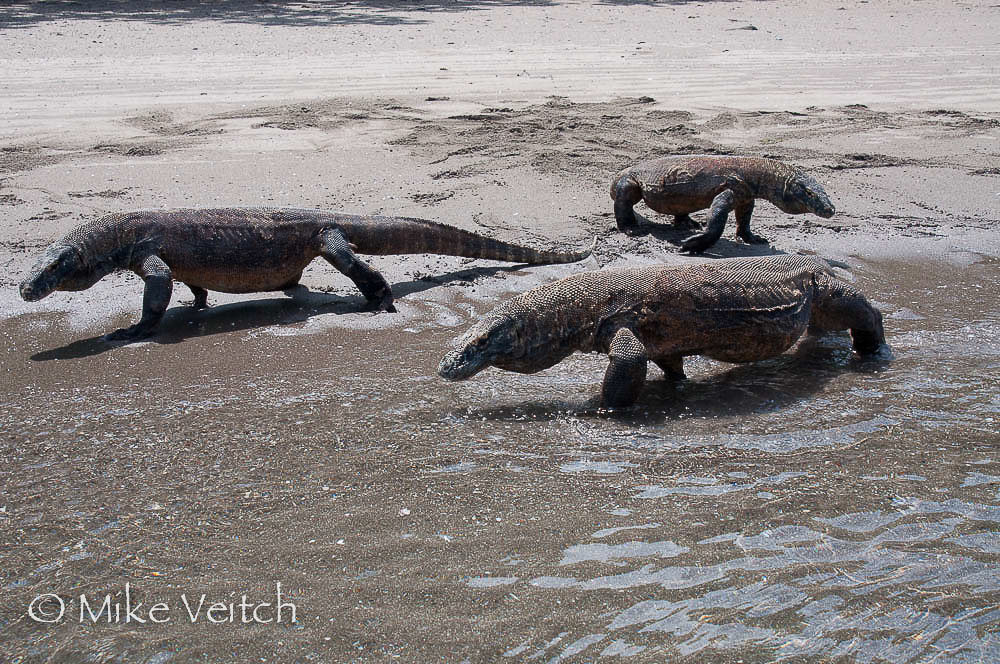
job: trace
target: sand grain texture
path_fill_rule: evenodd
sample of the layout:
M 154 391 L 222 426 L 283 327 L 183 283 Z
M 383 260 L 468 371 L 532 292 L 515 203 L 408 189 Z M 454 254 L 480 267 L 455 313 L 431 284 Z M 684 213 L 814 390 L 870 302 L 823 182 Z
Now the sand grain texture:
M 999 661 L 1000 407 L 998 403 L 1000 248 L 1000 8 L 987 2 L 553 2 L 186 2 L 7 3 L 0 11 L 0 327 L 7 343 L 0 357 L 0 660 L 13 662 L 486 661 Z M 849 278 L 882 308 L 895 359 L 887 364 L 858 362 L 845 336 L 808 340 L 776 360 L 736 367 L 695 358 L 679 385 L 652 376 L 635 412 L 608 418 L 589 409 L 607 360 L 579 355 L 532 377 L 491 371 L 465 383 L 445 384 L 433 372 L 450 340 L 503 297 L 578 271 L 613 265 L 689 261 L 779 252 L 814 252 L 850 264 Z M 112 347 L 100 336 L 138 318 L 142 287 L 133 275 L 111 275 L 92 289 L 24 304 L 16 292 L 23 273 L 43 247 L 86 219 L 115 210 L 228 205 L 288 206 L 423 217 L 541 248 L 586 246 L 598 235 L 596 258 L 577 265 L 526 267 L 438 256 L 371 257 L 393 286 L 399 314 L 367 315 L 353 285 L 320 260 L 307 268 L 298 294 L 209 295 L 210 310 L 192 312 L 179 286 L 159 332 L 146 343 Z M 752 227 L 773 244 L 747 247 L 727 231 L 703 259 L 676 254 L 684 234 L 640 204 L 651 233 L 635 238 L 617 234 L 608 190 L 613 174 L 638 160 L 673 153 L 752 154 L 788 160 L 820 179 L 838 207 L 834 218 L 792 217 L 759 202 Z M 126 582 L 144 603 L 169 602 L 171 622 L 159 625 L 36 623 L 26 609 L 38 594 L 121 598 Z M 296 625 L 190 624 L 179 595 L 270 601 L 277 581 L 300 611 Z

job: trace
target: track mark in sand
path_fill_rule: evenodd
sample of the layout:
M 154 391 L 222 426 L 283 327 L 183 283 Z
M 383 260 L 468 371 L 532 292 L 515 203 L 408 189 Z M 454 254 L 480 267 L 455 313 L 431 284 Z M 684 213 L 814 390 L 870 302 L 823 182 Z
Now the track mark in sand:
M 26 221 L 31 222 L 48 222 L 57 220 L 71 216 L 71 212 L 60 212 L 50 211 L 34 215 L 28 218 Z
M 475 155 L 489 157 L 489 170 L 527 164 L 544 173 L 572 173 L 585 178 L 601 178 L 603 173 L 620 169 L 638 154 L 650 154 L 656 150 L 689 151 L 716 151 L 720 148 L 712 142 L 698 140 L 691 113 L 648 108 L 655 100 L 648 97 L 623 99 L 594 103 L 574 103 L 562 97 L 553 97 L 544 103 L 519 109 L 504 108 L 485 108 L 480 112 L 418 122 L 408 135 L 390 142 L 427 156 L 430 164 L 444 163 L 457 156 Z M 435 179 L 465 177 L 469 172 L 469 166 L 444 170 Z
M 56 164 L 68 157 L 65 153 L 60 154 L 40 145 L 12 145 L 0 147 L 0 173 L 12 173 L 32 170 L 39 167 Z
M 984 118 L 973 116 L 960 111 L 941 109 L 935 109 L 937 110 L 925 111 L 924 115 L 941 118 L 941 123 L 957 128 L 974 130 L 977 129 L 986 129 L 1000 127 L 1000 118 Z
M 11 173 L 31 170 L 84 156 L 104 153 L 128 157 L 154 157 L 171 151 L 195 146 L 209 137 L 226 133 L 225 120 L 260 119 L 251 129 L 276 128 L 290 130 L 309 128 L 332 131 L 354 122 L 382 120 L 419 121 L 422 111 L 404 105 L 393 99 L 356 100 L 336 98 L 236 110 L 191 119 L 179 120 L 170 112 L 158 111 L 130 116 L 122 119 L 122 124 L 141 130 L 149 136 L 130 137 L 89 145 L 0 145 L 0 173 Z
M 431 205 L 448 199 L 454 196 L 456 192 L 450 191 L 445 192 L 417 193 L 410 196 L 410 199 L 418 203 L 425 205 Z
M 11 207 L 21 205 L 27 202 L 19 198 L 15 195 L 11 194 L 0 194 L 0 206 L 7 206 Z
M 928 130 L 968 136 L 995 131 L 1000 124 L 1000 117 L 977 117 L 958 111 L 941 110 L 902 112 L 878 111 L 861 104 L 826 109 L 814 106 L 798 111 L 725 111 L 702 120 L 689 111 L 649 108 L 652 98 L 644 97 L 593 103 L 575 103 L 560 97 L 551 97 L 547 102 L 518 109 L 485 107 L 480 113 L 456 115 L 443 119 L 418 121 L 408 135 L 389 142 L 426 156 L 430 164 L 442 164 L 457 156 L 477 155 L 489 157 L 491 168 L 530 165 L 541 172 L 601 179 L 638 160 L 669 154 L 711 153 L 718 154 L 745 153 L 795 161 L 834 162 L 832 170 L 915 165 L 934 165 L 930 161 L 878 153 L 834 153 L 795 144 L 824 135 L 838 136 L 892 130 Z M 440 172 L 435 179 L 466 176 L 464 169 L 454 168 Z
M 213 122 L 211 118 L 186 122 L 176 122 L 171 114 L 165 111 L 157 111 L 155 112 L 126 118 L 124 122 L 129 125 L 159 136 L 169 137 L 200 136 L 220 134 L 225 131 Z
M 492 173 L 494 169 L 485 164 L 477 163 L 453 169 L 446 170 L 435 173 L 430 176 L 432 180 L 448 180 L 473 177 Z M 452 191 L 448 196 L 455 194 Z
M 133 157 L 157 156 L 169 151 L 194 145 L 198 139 L 207 136 L 222 134 L 225 130 L 217 125 L 211 117 L 183 122 L 176 122 L 172 114 L 165 111 L 154 112 L 128 117 L 123 120 L 124 124 L 137 128 L 155 137 L 146 139 L 136 138 L 99 144 L 91 146 L 88 151 L 94 153 L 107 153 Z
M 423 111 L 404 105 L 393 99 L 358 100 L 352 99 L 333 98 L 279 105 L 269 105 L 217 114 L 207 119 L 214 120 L 261 119 L 252 128 L 274 128 L 286 130 L 309 128 L 331 131 L 340 128 L 353 122 L 373 120 L 418 120 Z
M 895 167 L 918 163 L 914 160 L 907 160 L 883 154 L 853 153 L 840 156 L 838 163 L 829 167 L 833 170 Z
M 94 145 L 89 148 L 90 152 L 117 154 L 118 155 L 136 157 L 157 156 L 176 146 L 173 142 L 153 140 L 155 141 L 124 141 L 98 144 Z
M 67 192 L 66 196 L 73 198 L 123 198 L 132 190 L 136 187 L 127 187 L 119 190 L 114 190 L 110 189 L 101 191 L 85 191 Z

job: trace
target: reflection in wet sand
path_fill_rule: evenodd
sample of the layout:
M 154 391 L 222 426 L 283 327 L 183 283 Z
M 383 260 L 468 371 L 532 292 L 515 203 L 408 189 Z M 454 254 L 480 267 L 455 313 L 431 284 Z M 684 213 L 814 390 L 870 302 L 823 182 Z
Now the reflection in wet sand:
M 8 464 L 0 523 L 13 534 L 0 576 L 7 603 L 22 607 L 39 592 L 75 593 L 75 578 L 113 589 L 126 579 L 151 593 L 207 588 L 222 594 L 281 578 L 309 619 L 279 636 L 303 662 L 391 657 L 423 661 L 466 641 L 470 615 L 484 628 L 475 642 L 495 649 L 456 656 L 455 661 L 588 661 L 621 658 L 637 662 L 741 660 L 747 661 L 1000 662 L 1000 440 L 994 423 L 1000 416 L 1000 317 L 968 282 L 999 288 L 997 264 L 985 261 L 945 275 L 956 287 L 946 292 L 935 286 L 941 275 L 901 263 L 861 269 L 862 288 L 884 302 L 895 359 L 888 363 L 857 362 L 845 334 L 807 340 L 779 358 L 739 368 L 694 358 L 684 382 L 651 380 L 636 410 L 611 416 L 587 410 L 607 362 L 600 356 L 575 356 L 553 369 L 529 377 L 491 370 L 466 383 L 444 384 L 432 373 L 453 327 L 344 329 L 327 326 L 322 336 L 307 328 L 323 316 L 310 316 L 301 335 L 271 335 L 267 328 L 186 336 L 171 344 L 149 343 L 38 363 L 32 356 L 80 336 L 53 323 L 46 335 L 32 335 L 28 317 L 5 321 L 12 344 L 2 359 L 18 380 L 6 393 L 0 421 Z M 126 652 L 139 662 L 165 657 L 162 638 L 173 638 L 180 659 L 226 650 L 234 638 L 276 640 L 269 631 L 224 632 L 177 625 L 166 632 L 114 632 L 105 653 L 67 626 L 51 627 L 73 662 Z M 0 637 L 25 649 L 40 641 L 38 627 L 23 621 L 0 625 Z M 467 318 L 462 305 L 413 302 L 413 316 Z M 438 650 L 420 650 L 438 637 Z

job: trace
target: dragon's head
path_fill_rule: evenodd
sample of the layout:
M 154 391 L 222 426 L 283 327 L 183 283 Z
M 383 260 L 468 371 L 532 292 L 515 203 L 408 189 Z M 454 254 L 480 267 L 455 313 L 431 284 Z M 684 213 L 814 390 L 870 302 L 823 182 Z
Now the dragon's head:
M 882 354 L 880 355 L 892 354 L 885 340 L 885 336 L 882 313 L 876 308 L 871 306 L 871 313 L 873 321 L 873 329 L 869 331 L 857 329 L 852 329 L 851 334 L 853 342 L 853 348 L 859 354 L 864 356 Z
M 835 208 L 822 186 L 812 177 L 804 173 L 798 172 L 786 179 L 779 199 L 773 202 L 783 211 L 790 214 L 812 213 L 825 218 L 833 217 Z
M 458 339 L 453 349 L 446 354 L 439 364 L 438 374 L 447 380 L 456 381 L 467 379 L 491 365 L 496 361 L 510 358 L 519 344 L 518 340 L 516 318 L 506 314 L 488 316 L 477 323 Z
M 47 248 L 31 269 L 20 285 L 20 295 L 26 301 L 32 302 L 42 299 L 56 290 L 83 290 L 94 283 L 88 278 L 90 271 L 86 268 L 80 252 L 77 248 L 70 245 L 57 242 Z

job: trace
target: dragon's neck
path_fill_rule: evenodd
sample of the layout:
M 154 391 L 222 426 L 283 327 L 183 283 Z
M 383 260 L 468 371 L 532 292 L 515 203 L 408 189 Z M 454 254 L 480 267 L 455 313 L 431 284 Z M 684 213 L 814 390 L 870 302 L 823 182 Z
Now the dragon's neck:
M 91 271 L 102 276 L 115 270 L 128 268 L 131 262 L 133 251 L 142 232 L 139 223 L 123 215 L 108 215 L 82 225 L 72 231 L 63 238 L 62 242 L 76 248 L 79 252 L 83 262 Z
M 741 158 L 742 173 L 744 180 L 752 190 L 755 196 L 772 200 L 780 198 L 784 190 L 786 181 L 794 174 L 793 170 L 783 163 L 769 159 L 753 157 Z

